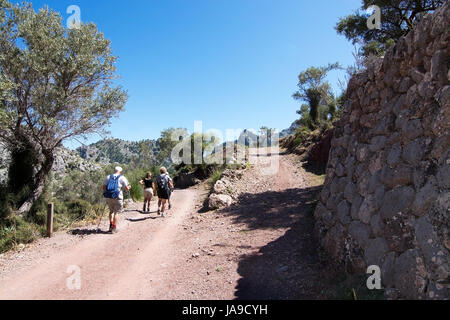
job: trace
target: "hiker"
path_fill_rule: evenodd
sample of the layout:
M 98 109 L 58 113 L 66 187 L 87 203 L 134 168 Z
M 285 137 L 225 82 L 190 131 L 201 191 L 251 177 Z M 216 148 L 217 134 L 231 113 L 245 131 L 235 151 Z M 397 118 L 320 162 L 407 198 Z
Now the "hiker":
M 171 197 L 174 190 L 174 184 L 172 179 L 169 174 L 168 172 L 167 175 L 167 176 L 169 180 L 169 185 L 170 191 L 168 197 L 169 195 L 168 203 L 168 207 L 170 211 L 172 207 L 171 202 Z
M 160 171 L 160 175 L 158 177 L 156 181 L 157 191 L 159 200 L 158 201 L 158 214 L 163 216 L 164 218 L 166 215 L 166 202 L 168 202 L 170 198 L 171 191 L 173 188 L 173 184 L 172 180 L 169 175 L 168 176 L 167 170 L 165 167 L 161 167 Z
M 143 212 L 150 212 L 151 202 L 152 199 L 154 195 L 152 174 L 149 171 L 146 175 L 139 183 L 140 184 L 144 186 L 144 199 Z
M 130 190 L 131 186 L 126 178 L 122 175 L 123 169 L 120 167 L 116 167 L 115 172 L 106 178 L 103 183 L 104 196 L 106 199 L 110 212 L 110 227 L 109 232 L 113 233 L 117 233 L 118 216 L 123 210 L 123 190 Z

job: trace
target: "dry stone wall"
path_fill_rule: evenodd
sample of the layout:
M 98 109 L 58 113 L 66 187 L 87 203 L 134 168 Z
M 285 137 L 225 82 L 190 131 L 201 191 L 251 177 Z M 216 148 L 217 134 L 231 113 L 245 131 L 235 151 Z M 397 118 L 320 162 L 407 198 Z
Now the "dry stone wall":
M 353 77 L 348 85 L 348 100 L 344 108 L 342 118 L 336 126 L 329 159 L 325 184 L 315 213 L 316 227 L 322 246 L 331 258 L 343 266 L 350 272 L 365 273 L 368 266 L 375 265 L 380 267 L 383 287 L 390 298 L 433 299 L 449 298 L 450 270 L 449 259 L 450 241 L 449 237 L 450 171 L 450 45 L 450 10 L 448 3 L 432 14 L 425 17 L 416 28 L 404 37 L 380 59 L 371 64 L 365 71 Z

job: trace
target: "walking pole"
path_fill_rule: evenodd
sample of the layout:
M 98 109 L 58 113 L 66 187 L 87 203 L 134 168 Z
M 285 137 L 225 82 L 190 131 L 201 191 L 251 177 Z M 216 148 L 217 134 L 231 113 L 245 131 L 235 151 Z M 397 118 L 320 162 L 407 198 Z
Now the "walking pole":
M 106 204 L 104 208 L 104 209 L 101 214 L 99 222 L 97 228 L 97 230 L 98 234 L 101 230 L 100 229 L 100 225 L 102 221 L 102 216 L 103 218 L 104 213 L 106 210 Z

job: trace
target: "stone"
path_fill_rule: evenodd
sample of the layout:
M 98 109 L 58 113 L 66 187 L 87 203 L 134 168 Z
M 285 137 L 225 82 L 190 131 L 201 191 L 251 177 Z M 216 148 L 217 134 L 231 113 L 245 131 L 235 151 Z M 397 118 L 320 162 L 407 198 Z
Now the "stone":
M 381 267 L 381 277 L 383 286 L 388 288 L 393 286 L 394 285 L 395 267 L 395 263 L 396 253 L 394 252 L 389 252 L 385 257 L 384 261 Z
M 361 248 L 364 248 L 369 240 L 371 232 L 370 227 L 358 221 L 354 221 L 350 224 L 349 228 L 349 232 L 350 234 L 355 240 Z
M 364 254 L 367 265 L 376 265 L 380 267 L 381 269 L 381 266 L 383 259 L 385 255 L 389 250 L 388 246 L 385 239 L 381 238 L 375 238 L 377 239 L 369 240 L 366 247 L 364 251 Z
M 324 249 L 331 257 L 335 259 L 339 259 L 342 255 L 344 247 L 345 232 L 343 226 L 338 223 L 326 233 L 325 240 Z
M 410 140 L 413 140 L 419 137 L 423 134 L 423 130 L 421 122 L 419 119 L 415 119 L 405 122 L 405 123 L 402 127 L 402 131 L 405 137 Z
M 418 139 L 411 142 L 404 147 L 402 154 L 402 160 L 403 160 L 409 164 L 413 165 L 417 165 L 422 159 L 424 156 L 426 150 L 424 141 L 422 139 Z
M 233 203 L 233 200 L 231 196 L 222 194 L 212 194 L 209 198 L 208 202 L 208 206 L 210 210 L 220 209 L 228 207 Z
M 345 170 L 344 166 L 340 163 L 339 162 L 336 168 L 336 172 L 335 170 L 337 176 L 340 177 L 344 176 L 345 172 Z
M 385 227 L 380 215 L 378 214 L 371 217 L 370 224 L 372 232 L 375 237 L 379 237 L 383 236 L 384 227 Z
M 418 70 L 414 68 L 413 67 L 410 71 L 410 75 L 412 79 L 413 79 L 416 84 L 420 83 L 423 80 L 424 76 L 425 75 Z
M 339 221 L 344 225 L 348 224 L 351 222 L 350 211 L 350 207 L 349 203 L 345 200 L 341 201 L 337 208 L 337 213 Z
M 366 224 L 369 224 L 371 219 L 372 215 L 376 213 L 378 209 L 375 197 L 374 195 L 368 195 L 364 200 L 359 210 L 358 216 L 360 221 L 361 221 Z
M 430 222 L 428 217 L 424 216 L 417 220 L 415 224 L 415 233 L 417 242 L 425 259 L 426 263 L 430 266 L 436 264 L 439 260 L 438 253 L 441 249 L 439 242 L 438 236 Z
M 351 213 L 352 219 L 357 220 L 359 219 L 359 213 L 361 205 L 364 199 L 358 194 L 354 194 L 356 195 L 354 196 L 351 208 Z
M 344 197 L 348 202 L 352 203 L 354 198 L 357 191 L 356 186 L 353 182 L 349 182 L 346 186 L 344 192 Z
M 439 169 L 437 175 L 436 175 L 438 186 L 442 188 L 450 189 L 450 164 L 446 164 Z
M 369 156 L 369 149 L 367 145 L 361 145 L 357 150 L 356 156 L 357 156 L 358 161 L 362 162 L 366 160 Z
M 438 190 L 432 181 L 431 181 L 422 188 L 419 191 L 416 195 L 413 203 L 411 208 L 413 214 L 420 217 L 428 213 L 428 210 L 432 204 L 437 198 L 438 194 Z
M 399 85 L 398 92 L 401 93 L 406 93 L 408 90 L 413 84 L 412 78 L 406 77 L 402 79 Z
M 394 281 L 395 287 L 399 292 L 401 296 L 407 299 L 416 299 L 424 297 L 425 291 L 427 284 L 426 278 L 427 274 L 423 259 L 420 254 L 418 249 L 409 249 L 398 257 L 395 262 L 394 273 L 395 271 L 395 277 Z
M 218 180 L 215 184 L 213 188 L 213 192 L 217 194 L 223 194 L 227 192 L 227 186 L 223 180 Z
M 371 139 L 371 142 L 369 146 L 370 151 L 375 152 L 382 150 L 386 143 L 386 137 L 382 136 L 376 136 Z
M 409 208 L 414 198 L 415 192 L 411 187 L 401 186 L 403 187 L 398 187 L 386 193 L 383 199 L 383 204 L 380 210 L 381 216 L 384 219 L 390 219 L 400 212 L 405 213 Z
M 382 169 L 381 176 L 381 180 L 388 188 L 392 189 L 399 186 L 409 185 L 413 183 L 413 171 L 411 167 L 400 165 L 393 169 L 386 167 Z
M 441 83 L 442 84 L 448 84 L 447 75 L 444 68 L 442 68 L 448 58 L 446 52 L 442 50 L 437 50 L 439 51 L 435 52 L 431 60 L 431 65 L 430 74 L 432 79 L 437 81 Z
M 391 168 L 398 163 L 399 163 L 401 155 L 402 155 L 402 148 L 400 144 L 397 144 L 393 145 L 389 153 L 387 158 L 387 162 Z

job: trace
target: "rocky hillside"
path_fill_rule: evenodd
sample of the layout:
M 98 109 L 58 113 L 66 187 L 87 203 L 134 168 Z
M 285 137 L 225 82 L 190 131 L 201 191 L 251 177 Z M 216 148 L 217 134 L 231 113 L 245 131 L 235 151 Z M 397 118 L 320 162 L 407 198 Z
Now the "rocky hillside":
M 155 140 L 144 140 L 136 142 L 127 141 L 119 139 L 105 139 L 90 145 L 77 148 L 76 150 L 80 156 L 84 159 L 96 162 L 105 163 L 113 163 L 128 164 L 134 159 L 142 157 L 149 157 L 154 159 L 158 152 L 158 142 Z
M 97 163 L 81 158 L 77 152 L 69 150 L 65 148 L 59 148 L 56 153 L 55 160 L 52 170 L 54 176 L 57 180 L 62 177 L 67 173 L 71 171 L 77 170 L 83 172 L 95 171 L 102 168 L 102 164 Z M 10 161 L 10 156 L 4 145 L 0 143 L 0 183 L 6 182 L 8 173 L 8 168 Z

